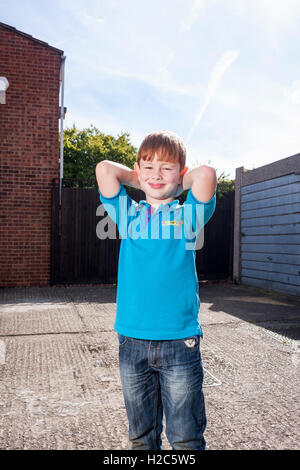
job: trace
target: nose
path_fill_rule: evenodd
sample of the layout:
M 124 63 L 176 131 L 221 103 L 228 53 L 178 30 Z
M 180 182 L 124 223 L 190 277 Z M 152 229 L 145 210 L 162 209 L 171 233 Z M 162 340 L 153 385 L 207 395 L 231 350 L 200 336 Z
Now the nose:
M 153 170 L 153 175 L 152 175 L 154 179 L 161 179 L 161 169 L 157 168 Z

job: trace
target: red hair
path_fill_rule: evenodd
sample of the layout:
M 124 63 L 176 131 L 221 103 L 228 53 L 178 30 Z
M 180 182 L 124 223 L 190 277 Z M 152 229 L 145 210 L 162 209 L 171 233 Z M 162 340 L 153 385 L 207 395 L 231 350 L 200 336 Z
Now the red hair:
M 140 160 L 151 161 L 154 159 L 155 153 L 157 153 L 158 161 L 179 162 L 181 171 L 184 169 L 186 160 L 186 149 L 182 139 L 175 134 L 166 130 L 162 131 L 155 132 L 146 136 L 142 142 L 139 148 L 137 156 L 137 161 L 140 167 Z

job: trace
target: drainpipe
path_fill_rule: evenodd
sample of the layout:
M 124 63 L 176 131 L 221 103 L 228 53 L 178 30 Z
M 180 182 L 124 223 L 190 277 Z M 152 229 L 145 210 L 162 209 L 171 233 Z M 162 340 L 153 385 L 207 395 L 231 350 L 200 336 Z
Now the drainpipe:
M 65 64 L 66 56 L 62 56 L 61 59 L 62 60 L 61 67 L 61 95 L 60 112 L 61 110 L 60 117 L 60 177 L 59 198 L 59 204 L 61 208 L 62 183 L 63 177 L 64 152 L 63 154 L 64 146 L 63 130 L 64 108 L 64 80 Z

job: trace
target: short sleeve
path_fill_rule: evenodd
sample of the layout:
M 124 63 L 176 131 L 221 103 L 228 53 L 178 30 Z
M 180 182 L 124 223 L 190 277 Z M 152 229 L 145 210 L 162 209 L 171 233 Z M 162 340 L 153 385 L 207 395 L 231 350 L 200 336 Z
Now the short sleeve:
M 216 190 L 211 199 L 206 202 L 202 202 L 196 199 L 196 198 L 192 192 L 192 187 L 188 193 L 185 203 L 183 204 L 184 212 L 184 223 L 185 227 L 186 237 L 190 239 L 198 235 L 204 226 L 205 226 L 212 216 L 215 210 L 216 204 Z
M 110 197 L 106 197 L 101 193 L 99 187 L 98 189 L 100 200 L 109 216 L 116 224 L 120 233 L 122 236 L 127 233 L 127 228 L 129 208 L 135 203 L 128 195 L 124 186 L 121 183 L 119 190 L 114 196 Z

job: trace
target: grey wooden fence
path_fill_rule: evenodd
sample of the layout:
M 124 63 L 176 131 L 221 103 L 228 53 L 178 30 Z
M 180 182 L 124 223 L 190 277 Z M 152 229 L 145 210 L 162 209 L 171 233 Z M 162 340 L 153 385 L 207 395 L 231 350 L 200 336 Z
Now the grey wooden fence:
M 242 167 L 237 169 L 235 233 L 235 247 L 234 278 L 237 282 L 295 295 L 300 295 L 300 155 L 296 155 L 250 171 L 246 170 Z

